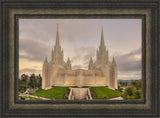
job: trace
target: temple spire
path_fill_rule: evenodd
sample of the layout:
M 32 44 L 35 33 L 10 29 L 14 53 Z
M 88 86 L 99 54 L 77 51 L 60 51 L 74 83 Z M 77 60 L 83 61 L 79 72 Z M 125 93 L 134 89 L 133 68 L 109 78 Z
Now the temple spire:
M 91 56 L 88 67 L 88 70 L 90 70 L 94 69 L 94 64 Z
M 72 70 L 71 62 L 69 56 L 66 64 L 66 69 L 68 70 Z
M 59 24 L 57 24 L 57 30 L 56 41 L 54 47 L 53 53 L 52 54 L 52 58 L 51 59 L 53 60 L 50 60 L 54 63 L 52 64 L 58 64 L 65 65 L 65 64 L 63 56 L 63 50 L 61 48 L 59 40 Z
M 59 39 L 59 24 L 57 24 L 57 29 L 56 42 L 56 48 L 58 46 L 59 47 L 60 46 Z
M 69 56 L 67 62 L 71 62 Z
M 93 63 L 93 60 L 91 56 L 90 58 L 90 62 Z
M 113 57 L 112 64 L 115 65 L 116 65 L 116 62 L 114 56 Z
M 105 45 L 104 40 L 103 30 L 103 26 L 102 25 L 101 34 L 101 41 L 100 46 L 104 46 Z

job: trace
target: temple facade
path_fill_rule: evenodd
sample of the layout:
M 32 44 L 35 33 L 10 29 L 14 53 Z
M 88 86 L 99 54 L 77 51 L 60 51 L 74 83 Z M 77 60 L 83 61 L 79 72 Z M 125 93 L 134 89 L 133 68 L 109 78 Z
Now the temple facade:
M 64 54 L 60 44 L 59 33 L 58 25 L 57 24 L 57 29 L 56 42 L 54 48 L 55 49 L 51 51 L 51 59 L 52 60 L 48 61 L 46 56 L 45 59 L 43 66 L 42 73 L 42 89 L 48 89 L 52 86 L 76 86 L 80 87 L 85 86 L 108 86 L 109 88 L 116 89 L 118 88 L 117 81 L 117 65 L 115 60 L 113 56 L 113 59 L 110 63 L 109 56 L 109 52 L 106 48 L 104 40 L 103 31 L 103 27 L 101 33 L 101 38 L 100 45 L 96 52 L 96 59 L 95 63 L 92 59 L 92 57 L 89 59 L 88 70 L 80 69 L 72 70 L 72 67 L 71 62 L 69 57 L 65 63 L 64 58 Z

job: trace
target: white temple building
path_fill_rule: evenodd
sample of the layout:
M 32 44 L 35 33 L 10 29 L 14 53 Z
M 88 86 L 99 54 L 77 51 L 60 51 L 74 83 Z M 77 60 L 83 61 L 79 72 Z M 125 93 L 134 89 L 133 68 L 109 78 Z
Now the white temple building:
M 72 70 L 72 67 L 71 62 L 69 57 L 66 63 L 64 60 L 64 53 L 62 49 L 61 48 L 59 36 L 59 32 L 58 25 L 57 26 L 57 31 L 56 42 L 54 48 L 55 49 L 51 51 L 51 59 L 52 60 L 48 61 L 46 56 L 43 66 L 42 73 L 42 89 L 48 89 L 52 86 L 76 86 L 80 87 L 85 86 L 107 86 L 113 89 L 117 89 L 118 88 L 117 75 L 117 65 L 115 60 L 113 56 L 113 59 L 110 63 L 109 56 L 109 52 L 105 45 L 103 33 L 103 27 L 101 33 L 101 38 L 100 45 L 97 51 L 96 52 L 96 59 L 95 63 L 92 59 L 92 57 L 90 58 L 88 66 L 88 70 L 80 69 Z

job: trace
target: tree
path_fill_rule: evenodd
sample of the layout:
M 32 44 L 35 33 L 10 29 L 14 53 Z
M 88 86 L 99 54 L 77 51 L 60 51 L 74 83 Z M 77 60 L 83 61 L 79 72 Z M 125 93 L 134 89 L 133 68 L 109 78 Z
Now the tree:
M 28 75 L 24 74 L 22 74 L 20 79 L 18 79 L 18 84 L 19 92 L 23 93 L 24 92 L 25 92 L 28 86 L 28 82 L 29 78 Z
M 130 86 L 127 87 L 123 93 L 122 96 L 124 99 L 141 99 L 141 96 L 142 92 L 141 94 L 142 90 L 142 81 L 140 80 L 138 81 L 132 81 L 130 85 Z
M 42 78 L 40 74 L 38 75 L 33 74 L 30 76 L 23 74 L 22 74 L 20 79 L 18 79 L 18 84 L 19 92 L 25 92 L 27 88 L 41 88 L 42 86 Z
M 19 86 L 19 91 L 20 93 L 24 93 L 26 91 L 26 87 L 24 86 Z
M 37 87 L 40 88 L 41 88 L 42 84 L 42 78 L 40 74 L 39 75 L 37 79 Z
M 135 86 L 137 90 L 138 89 L 142 88 L 142 80 L 138 80 L 140 81 L 133 81 L 131 82 L 131 86 Z
M 123 87 L 122 89 L 118 84 L 118 91 L 122 91 L 121 92 L 123 91 Z
M 30 77 L 30 80 L 28 84 L 30 88 L 41 88 L 42 84 L 42 78 L 40 74 L 37 76 L 34 75 L 36 74 L 32 74 Z
M 134 98 L 137 99 L 141 99 L 141 90 L 135 90 L 133 93 Z
M 28 84 L 30 88 L 35 88 L 36 86 L 36 79 L 35 74 L 33 74 L 30 76 L 30 80 Z
M 24 74 L 22 74 L 21 77 L 20 81 L 19 82 L 19 83 L 21 86 L 25 86 L 27 88 L 28 79 L 29 79 L 28 75 Z

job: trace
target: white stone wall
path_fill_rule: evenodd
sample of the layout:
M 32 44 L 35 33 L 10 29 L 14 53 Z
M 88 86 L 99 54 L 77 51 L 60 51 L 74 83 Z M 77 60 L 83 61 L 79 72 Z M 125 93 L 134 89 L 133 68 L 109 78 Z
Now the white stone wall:
M 83 71 L 79 75 L 75 76 L 70 76 L 66 75 L 58 77 L 57 76 L 58 69 L 51 69 L 48 71 L 44 69 L 43 68 L 42 85 L 42 89 L 48 88 L 52 86 L 52 85 L 57 86 L 76 86 L 80 87 L 85 86 L 109 86 L 113 88 L 117 89 L 117 71 L 110 71 L 113 73 L 109 73 L 109 69 L 103 70 L 103 73 L 106 72 L 105 75 L 101 76 L 97 76 L 93 75 L 94 76 L 84 76 L 82 75 Z
M 45 89 L 46 88 L 45 84 L 46 80 L 46 75 L 44 66 L 43 64 L 42 73 L 42 89 Z
M 54 81 L 53 85 L 64 85 L 65 81 L 65 78 L 63 77 L 56 77 L 54 78 L 55 82 Z
M 65 76 L 65 85 L 69 85 L 67 86 L 71 85 L 75 85 L 76 77 L 74 76 Z
M 42 89 L 44 89 L 50 87 L 50 81 L 48 75 L 49 75 L 48 70 L 48 64 L 46 62 L 43 66 L 42 73 Z
M 102 86 L 106 86 L 106 82 L 105 84 L 106 80 L 106 77 L 96 77 L 96 85 Z
M 95 76 L 90 76 L 88 77 L 84 77 L 84 85 L 95 85 L 95 80 L 96 80 Z

